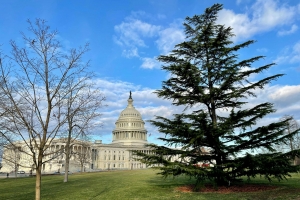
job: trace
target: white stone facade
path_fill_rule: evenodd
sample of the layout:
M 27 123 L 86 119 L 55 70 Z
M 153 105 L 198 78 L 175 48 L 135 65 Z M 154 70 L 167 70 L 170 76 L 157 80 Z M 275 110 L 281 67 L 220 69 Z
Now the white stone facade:
M 144 146 L 147 144 L 147 132 L 144 126 L 144 122 L 140 113 L 133 107 L 133 100 L 130 93 L 127 106 L 121 113 L 115 124 L 116 126 L 112 133 L 112 144 L 104 144 L 99 140 L 93 143 L 89 142 L 75 141 L 72 147 L 69 171 L 73 172 L 112 169 L 135 169 L 146 168 L 146 165 L 136 161 L 132 155 L 131 150 L 137 150 L 149 154 L 151 153 L 150 149 Z M 15 145 L 19 148 L 9 148 L 7 147 L 3 153 L 2 167 L 1 172 L 22 171 L 29 173 L 32 168 L 32 157 L 28 148 L 25 144 L 25 142 L 20 142 Z M 58 152 L 54 154 L 50 154 L 44 158 L 44 161 L 48 160 L 42 167 L 42 173 L 64 172 L 65 156 L 63 150 L 65 146 L 65 139 L 54 139 L 50 145 L 49 143 L 48 153 L 53 152 Z
M 113 139 L 111 144 L 102 144 L 96 141 L 93 146 L 92 153 L 92 162 L 91 169 L 130 169 L 145 168 L 146 165 L 136 161 L 132 155 L 131 150 L 136 150 L 141 151 L 145 153 L 151 153 L 150 149 L 145 147 L 145 144 L 147 144 L 147 132 L 144 126 L 144 122 L 140 113 L 134 108 L 133 104 L 133 100 L 130 93 L 127 107 L 122 111 L 118 119 L 115 124 L 116 126 L 112 133 Z
M 4 148 L 2 163 L 2 167 L 1 171 L 4 172 L 24 171 L 29 174 L 31 170 L 34 174 L 33 165 L 32 154 L 25 142 L 18 142 L 13 145 L 9 145 Z M 66 144 L 65 139 L 54 139 L 51 144 L 48 144 L 48 148 L 45 153 L 50 155 L 44 156 L 43 161 L 48 161 L 42 165 L 42 173 L 63 172 L 64 170 L 65 159 L 65 155 L 63 152 Z M 90 169 L 89 163 L 91 163 L 91 147 L 92 143 L 88 142 L 83 142 L 76 140 L 73 144 L 71 149 L 72 153 L 70 160 L 70 168 L 73 172 L 82 170 L 80 168 L 86 169 Z

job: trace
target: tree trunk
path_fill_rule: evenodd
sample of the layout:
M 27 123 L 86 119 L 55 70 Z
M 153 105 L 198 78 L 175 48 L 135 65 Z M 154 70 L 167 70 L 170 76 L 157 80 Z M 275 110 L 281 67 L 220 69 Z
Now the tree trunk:
M 222 174 L 221 174 L 223 170 L 222 165 L 223 165 L 222 160 L 222 153 L 220 147 L 220 141 L 219 136 L 217 136 L 214 132 L 210 135 L 212 135 L 212 138 L 214 138 L 215 142 L 214 141 L 215 145 L 214 148 L 216 156 L 216 166 L 215 166 L 217 173 L 216 181 L 218 185 L 222 185 L 223 183 Z M 213 93 L 213 84 L 211 80 L 211 71 L 212 70 L 208 69 L 208 76 L 209 90 L 211 95 L 213 95 L 210 98 L 210 109 L 208 106 L 209 113 L 210 111 L 211 118 L 213 125 L 213 129 L 216 130 L 217 126 L 217 115 L 216 110 L 215 101 Z M 209 63 L 208 59 L 207 62 Z
M 68 178 L 69 164 L 69 159 L 66 159 L 65 164 L 65 171 L 64 178 L 64 182 L 68 182 Z
M 14 173 L 16 179 L 17 177 L 17 167 L 15 165 L 15 168 Z
M 36 169 L 36 179 L 35 194 L 35 198 L 36 200 L 40 200 L 41 186 L 41 177 L 42 161 L 42 156 L 39 155 L 38 160 L 38 165 Z
M 85 171 L 84 168 L 85 170 L 84 166 L 84 162 L 81 162 L 81 172 L 85 172 Z
M 65 150 L 66 151 L 65 166 L 64 182 L 68 182 L 68 175 L 69 169 L 70 153 L 70 143 L 71 137 L 69 136 L 67 139 Z M 68 134 L 70 135 L 70 133 Z

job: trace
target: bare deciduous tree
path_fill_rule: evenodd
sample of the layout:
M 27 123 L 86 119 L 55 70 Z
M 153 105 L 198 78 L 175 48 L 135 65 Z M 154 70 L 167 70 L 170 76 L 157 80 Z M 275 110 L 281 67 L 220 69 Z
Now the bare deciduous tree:
M 285 132 L 287 135 L 292 133 L 295 132 L 297 133 L 293 135 L 293 137 L 288 138 L 285 140 L 280 142 L 280 143 L 272 145 L 274 150 L 278 152 L 284 152 L 291 151 L 295 150 L 300 149 L 300 135 L 299 128 L 300 128 L 298 123 L 294 118 L 293 116 L 289 115 L 284 115 L 281 119 L 280 117 L 280 121 L 287 121 L 285 128 Z M 260 151 L 264 153 L 270 152 L 270 151 L 264 148 L 261 148 Z M 295 158 L 294 161 L 294 165 L 296 161 L 296 159 Z M 297 132 L 298 130 L 298 134 Z
M 4 58 L 9 61 L 5 66 L 1 61 L 0 71 L 1 81 L 0 92 L 5 100 L 0 102 L 0 113 L 5 113 L 1 118 L 0 125 L 1 135 L 13 145 L 15 141 L 23 141 L 26 145 L 32 157 L 33 164 L 33 168 L 36 172 L 36 190 L 35 199 L 40 200 L 41 184 L 41 175 L 42 165 L 51 159 L 50 153 L 54 155 L 58 152 L 49 151 L 49 147 L 53 139 L 65 129 L 65 125 L 68 121 L 70 116 L 62 108 L 66 101 L 73 96 L 74 90 L 70 89 L 71 82 L 80 83 L 88 73 L 89 62 L 83 62 L 82 57 L 89 49 L 87 44 L 80 48 L 67 50 L 62 47 L 57 36 L 57 31 L 51 30 L 44 20 L 37 19 L 34 23 L 28 20 L 29 28 L 28 26 L 29 33 L 21 33 L 24 44 L 19 46 L 17 42 L 13 41 L 10 42 L 12 48 L 11 55 Z M 71 115 L 75 115 L 73 111 Z M 72 86 L 76 87 L 76 84 Z
M 91 153 L 90 144 L 86 141 L 83 140 L 79 141 L 80 148 L 73 152 L 74 156 L 75 156 L 75 160 L 79 162 L 80 166 L 80 171 L 83 172 L 85 171 L 85 165 L 90 163 L 91 161 Z
M 6 144 L 6 142 L 5 137 L 4 139 L 0 133 L 0 171 L 2 167 L 3 157 L 2 158 L 3 154 L 4 147 Z
M 299 125 L 297 121 L 292 117 L 294 116 L 286 115 L 281 120 L 283 121 L 287 119 L 290 119 L 286 128 L 287 133 L 289 134 L 299 129 Z M 290 150 L 300 149 L 300 133 L 297 134 L 293 136 L 295 137 L 290 138 L 289 141 L 288 146 L 289 144 Z
M 69 166 L 72 148 L 72 144 L 79 138 L 85 138 L 89 135 L 89 131 L 93 129 L 96 126 L 102 125 L 98 123 L 94 120 L 102 115 L 99 110 L 103 105 L 102 103 L 106 98 L 101 94 L 99 89 L 94 88 L 93 82 L 88 81 L 92 78 L 88 75 L 76 82 L 70 81 L 67 86 L 69 89 L 66 91 L 71 91 L 67 96 L 66 101 L 61 102 L 63 103 L 60 108 L 62 113 L 67 116 L 66 129 L 61 136 L 67 138 L 65 148 L 66 159 L 65 160 L 65 172 L 69 172 Z M 68 182 L 68 173 L 65 173 L 64 182 Z
M 10 145 L 6 145 L 5 148 L 5 152 L 6 154 L 3 159 L 4 159 L 5 163 L 8 167 L 7 168 L 11 170 L 15 175 L 15 177 L 17 177 L 17 173 L 20 165 L 21 150 L 21 147 Z
M 300 149 L 300 134 L 298 131 L 298 133 L 293 136 L 294 137 L 289 138 L 288 142 L 286 144 L 282 144 L 284 149 L 288 149 L 292 151 L 293 150 Z M 292 117 L 294 116 L 286 115 L 285 116 L 281 118 L 281 122 L 282 121 L 289 119 L 287 124 L 286 129 L 287 134 L 289 134 L 299 129 L 299 125 L 297 121 Z M 296 164 L 296 157 L 293 162 Z

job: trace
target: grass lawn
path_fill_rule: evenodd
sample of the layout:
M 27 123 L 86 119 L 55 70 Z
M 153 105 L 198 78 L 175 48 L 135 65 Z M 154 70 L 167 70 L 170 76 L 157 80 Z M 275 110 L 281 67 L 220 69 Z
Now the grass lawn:
M 174 179 L 170 178 L 164 179 L 159 176 L 154 174 L 158 171 L 149 170 L 139 170 L 117 171 L 73 174 L 69 176 L 69 183 L 63 183 L 63 175 L 42 176 L 42 183 L 41 200 L 49 199 L 53 200 L 57 199 L 61 200 L 66 199 L 77 200 L 100 199 L 118 200 L 135 199 L 184 199 L 219 200 L 234 199 L 239 200 L 248 199 L 261 200 L 274 199 L 282 199 L 286 200 L 291 199 L 300 199 L 300 174 L 295 174 L 286 181 L 279 182 L 275 179 L 271 184 L 279 187 L 272 190 L 257 192 L 223 194 L 217 193 L 202 193 L 196 192 L 184 193 L 175 189 L 179 186 L 195 183 L 187 177 L 182 176 Z M 21 200 L 34 199 L 35 193 L 35 178 L 31 177 L 5 179 L 7 178 L 0 179 L 0 200 Z M 254 184 L 270 184 L 264 178 L 258 178 L 250 182 Z

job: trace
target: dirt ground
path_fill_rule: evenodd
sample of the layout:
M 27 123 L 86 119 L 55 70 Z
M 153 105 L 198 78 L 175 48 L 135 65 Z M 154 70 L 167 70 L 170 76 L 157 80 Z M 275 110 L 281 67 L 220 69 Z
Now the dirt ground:
M 246 185 L 230 186 L 231 187 L 221 186 L 217 187 L 217 188 L 211 185 L 208 185 L 200 187 L 199 189 L 195 191 L 194 189 L 194 185 L 190 185 L 178 187 L 177 190 L 181 191 L 182 192 L 201 192 L 208 193 L 212 192 L 217 193 L 227 193 L 246 192 L 255 192 L 259 191 L 272 190 L 277 188 L 276 186 L 258 185 L 244 184 Z

